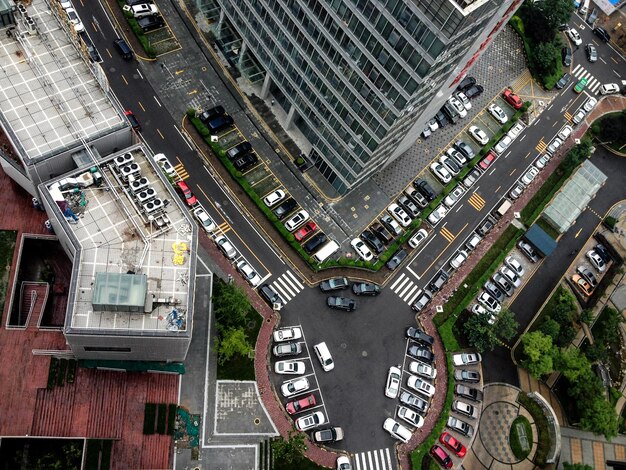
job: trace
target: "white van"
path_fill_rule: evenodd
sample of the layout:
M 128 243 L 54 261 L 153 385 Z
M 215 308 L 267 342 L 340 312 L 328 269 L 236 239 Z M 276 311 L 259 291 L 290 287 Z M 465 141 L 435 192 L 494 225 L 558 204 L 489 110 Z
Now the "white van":
M 590 0 L 584 0 L 583 5 L 580 7 L 579 12 L 580 15 L 583 16 L 587 14 L 589 8 Z
M 334 362 L 327 346 L 325 342 L 317 344 L 313 347 L 317 357 L 319 360 L 324 371 L 328 372 L 334 368 Z
M 330 257 L 334 253 L 339 250 L 339 244 L 333 240 L 330 240 L 317 251 L 313 256 L 317 263 L 321 263 Z
M 512 203 L 508 200 L 504 200 L 492 213 L 498 219 L 504 216 L 508 210 L 512 207 Z

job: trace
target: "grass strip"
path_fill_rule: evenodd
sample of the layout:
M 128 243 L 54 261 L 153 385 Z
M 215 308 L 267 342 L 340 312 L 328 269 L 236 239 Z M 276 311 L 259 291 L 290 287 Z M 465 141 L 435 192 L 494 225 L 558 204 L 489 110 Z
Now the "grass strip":
M 531 450 L 533 441 L 532 430 L 530 423 L 526 417 L 520 415 L 515 419 L 511 425 L 509 440 L 510 446 L 513 453 L 518 460 L 523 460 L 528 456 Z M 527 440 L 528 448 L 524 450 L 524 446 L 522 445 L 521 436 L 519 432 L 518 425 L 522 426 L 525 432 L 525 436 Z
M 517 399 L 520 403 L 531 415 L 537 429 L 537 448 L 533 459 L 534 463 L 540 467 L 543 467 L 546 463 L 546 459 L 551 445 L 551 441 L 548 424 L 548 420 L 540 406 L 532 399 L 527 396 L 524 392 L 520 392 Z

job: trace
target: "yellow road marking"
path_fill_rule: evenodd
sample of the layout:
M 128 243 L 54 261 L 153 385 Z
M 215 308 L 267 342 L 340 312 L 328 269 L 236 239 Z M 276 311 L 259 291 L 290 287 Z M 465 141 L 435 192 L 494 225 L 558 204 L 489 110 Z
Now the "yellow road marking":
M 455 235 L 446 228 L 445 227 L 441 229 L 441 232 L 440 232 L 443 237 L 450 242 L 454 241 L 455 237 L 456 239 Z
M 512 176 L 517 170 L 516 168 L 511 171 L 509 176 Z
M 496 193 L 500 190 L 502 186 L 501 185 L 497 187 L 499 188 L 496 188 L 495 193 Z
M 575 233 L 575 238 L 577 238 L 580 234 L 582 232 L 583 228 L 580 228 L 576 234 Z
M 524 158 L 526 159 L 530 156 L 531 152 L 528 152 Z
M 483 209 L 485 205 L 485 201 L 481 196 L 476 193 L 473 193 L 469 198 L 468 200 L 469 204 L 473 207 L 478 211 L 482 210 Z
M 535 147 L 537 151 L 542 152 L 547 148 L 547 144 L 543 141 L 543 138 L 542 138 Z
M 569 121 L 571 121 L 573 116 L 568 112 L 565 112 L 564 115 L 565 119 Z
M 174 166 L 174 168 L 182 181 L 186 179 L 190 176 L 189 175 L 182 163 L 180 163 Z
M 144 107 L 141 102 L 138 102 L 139 105 L 142 110 L 143 111 L 145 112 L 146 111 Z

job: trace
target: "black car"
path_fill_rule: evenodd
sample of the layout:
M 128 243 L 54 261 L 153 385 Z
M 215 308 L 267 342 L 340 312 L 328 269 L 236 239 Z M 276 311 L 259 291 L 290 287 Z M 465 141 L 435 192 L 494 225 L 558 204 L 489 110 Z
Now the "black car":
M 475 153 L 471 147 L 465 142 L 461 140 L 459 140 L 455 142 L 454 147 L 469 160 L 471 160 L 475 155 Z
M 408 255 L 408 254 L 405 250 L 401 249 L 399 250 L 398 250 L 386 264 L 386 267 L 392 271 L 396 269 Z
M 474 98 L 478 96 L 483 93 L 484 89 L 481 85 L 475 85 L 464 91 L 464 93 L 469 99 Z
M 448 280 L 449 276 L 447 272 L 441 269 L 435 276 L 429 285 L 430 291 L 434 293 L 438 292 Z
M 599 243 L 594 248 L 596 252 L 602 259 L 605 263 L 611 262 L 612 258 L 609 252 L 605 246 Z
M 329 296 L 327 299 L 327 306 L 334 309 L 344 310 L 349 312 L 355 310 L 357 305 L 355 300 L 338 296 Z
M 366 242 L 375 252 L 377 254 L 382 253 L 385 249 L 383 244 L 373 233 L 368 230 L 366 230 L 362 233 L 360 238 Z
M 498 272 L 493 275 L 493 280 L 498 287 L 509 297 L 511 297 L 514 291 L 514 287 L 511 283 L 505 276 Z
M 429 202 L 436 198 L 436 193 L 427 181 L 418 179 L 413 182 L 413 185 L 417 191 L 421 193 Z
M 233 164 L 237 170 L 242 172 L 254 165 L 258 162 L 258 158 L 255 153 L 248 153 L 237 159 L 233 163 Z
M 558 31 L 562 32 L 567 31 L 569 30 L 569 26 L 566 24 L 562 24 L 558 26 Z
M 566 46 L 562 48 L 562 62 L 564 66 L 568 67 L 571 65 L 572 59 L 572 52 L 571 48 Z
M 492 229 L 493 229 L 494 225 L 493 221 L 491 219 L 487 218 L 476 230 L 476 231 L 479 235 L 483 237 Z
M 208 109 L 204 111 L 200 114 L 199 118 L 201 122 L 206 123 L 212 120 L 225 114 L 225 110 L 222 106 L 218 106 Z
M 441 110 L 452 124 L 456 124 L 456 123 L 460 117 L 457 111 L 456 110 L 450 103 L 446 102 L 441 109 Z
M 248 141 L 244 141 L 231 148 L 227 152 L 227 156 L 231 161 L 249 153 L 252 149 L 252 145 Z
M 268 304 L 274 308 L 279 309 L 285 304 L 279 294 L 272 289 L 268 284 L 264 284 L 258 289 L 261 295 L 268 303 Z
M 420 343 L 431 347 L 434 343 L 434 338 L 426 333 L 422 330 L 418 328 L 412 326 L 408 327 L 405 333 L 407 337 Z
M 214 134 L 231 126 L 235 123 L 232 117 L 228 115 L 222 115 L 212 120 L 208 121 L 206 125 L 209 131 Z
M 308 253 L 312 253 L 328 241 L 327 235 L 321 232 L 311 238 L 303 245 L 303 249 Z
M 382 243 L 387 244 L 391 242 L 393 238 L 389 232 L 379 223 L 374 223 L 369 229 Z
M 435 116 L 435 118 L 440 128 L 444 128 L 445 126 L 449 124 L 449 121 L 443 112 L 440 110 Z
M 464 398 L 477 402 L 482 400 L 482 392 L 477 389 L 469 387 L 465 385 L 460 384 L 456 384 L 454 389 L 454 393 L 458 396 Z
M 579 274 L 590 284 L 592 288 L 595 288 L 597 284 L 597 280 L 594 275 L 587 267 L 583 266 L 578 266 L 576 270 L 577 273 Z
M 139 27 L 145 32 L 161 28 L 165 25 L 163 18 L 159 15 L 149 15 L 136 20 Z
M 291 212 L 297 207 L 297 202 L 293 198 L 289 198 L 273 210 L 274 215 L 279 219 L 282 220 Z
M 562 77 L 558 80 L 555 86 L 557 89 L 561 89 L 565 87 L 569 83 L 571 79 L 571 75 L 568 73 L 564 73 Z
M 139 122 L 134 114 L 131 110 L 125 110 L 124 113 L 130 124 L 133 129 L 137 131 L 141 131 L 141 126 Z
M 322 292 L 328 292 L 337 290 L 341 290 L 349 287 L 349 282 L 347 278 L 343 277 L 333 278 L 323 281 L 319 286 Z
M 483 287 L 487 293 L 488 293 L 495 298 L 498 302 L 498 303 L 502 303 L 505 299 L 505 295 L 503 291 L 494 283 L 493 282 L 488 280 L 484 285 Z
M 431 364 L 434 360 L 434 354 L 427 348 L 416 345 L 413 345 L 408 348 L 408 354 L 413 357 L 422 361 Z
M 609 42 L 610 40 L 610 36 L 609 34 L 604 28 L 600 27 L 594 27 L 593 31 L 599 38 L 605 42 Z
M 473 77 L 465 77 L 459 84 L 457 87 L 457 91 L 462 92 L 463 92 L 467 89 L 471 88 L 472 86 L 476 85 L 476 79 Z
M 422 413 L 426 413 L 428 409 L 428 402 L 416 396 L 411 393 L 403 391 L 400 395 L 400 401 L 402 404 L 414 409 Z
M 381 289 L 377 284 L 364 282 L 359 282 L 352 285 L 352 290 L 355 295 L 359 295 L 376 296 L 380 294 Z

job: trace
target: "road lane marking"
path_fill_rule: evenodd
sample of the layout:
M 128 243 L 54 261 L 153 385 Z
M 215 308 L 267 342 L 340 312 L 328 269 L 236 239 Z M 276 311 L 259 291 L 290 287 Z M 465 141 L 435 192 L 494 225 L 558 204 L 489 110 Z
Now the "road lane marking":
M 469 197 L 468 201 L 471 206 L 478 211 L 481 211 L 484 207 L 486 202 L 481 196 L 476 193 L 474 193 Z
M 413 274 L 417 279 L 418 280 L 420 280 L 420 278 L 415 271 L 414 271 L 409 267 L 411 266 L 407 266 L 407 270 Z
M 455 235 L 447 229 L 448 228 L 443 227 L 440 232 L 443 237 L 450 242 L 453 242 L 455 238 Z

